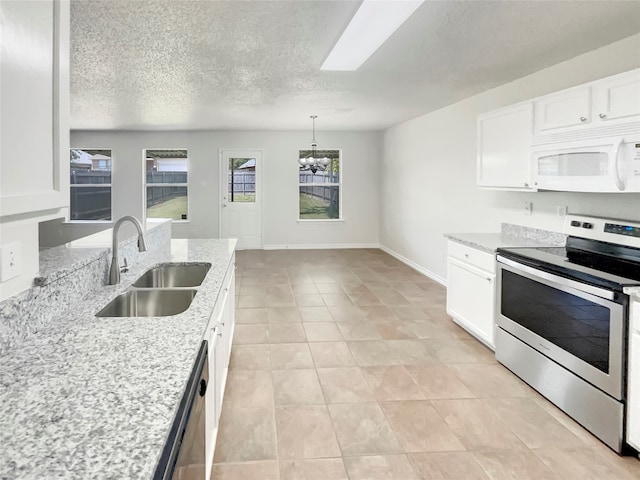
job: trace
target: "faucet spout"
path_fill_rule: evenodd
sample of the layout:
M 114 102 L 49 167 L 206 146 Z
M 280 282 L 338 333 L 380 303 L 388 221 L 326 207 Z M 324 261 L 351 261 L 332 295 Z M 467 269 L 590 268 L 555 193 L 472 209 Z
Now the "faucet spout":
M 112 248 L 112 257 L 109 275 L 109 285 L 117 285 L 120 281 L 120 269 L 118 257 L 118 233 L 121 225 L 126 221 L 132 222 L 138 231 L 138 238 L 137 243 L 139 252 L 143 252 L 147 250 L 141 222 L 138 219 L 132 216 L 124 216 L 117 220 L 113 227 Z

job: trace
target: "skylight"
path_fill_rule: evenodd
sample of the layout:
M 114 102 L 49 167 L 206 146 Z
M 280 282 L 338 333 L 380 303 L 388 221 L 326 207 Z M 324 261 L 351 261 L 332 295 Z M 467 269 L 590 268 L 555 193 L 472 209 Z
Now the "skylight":
M 360 7 L 323 64 L 320 70 L 335 71 L 355 71 L 406 21 L 425 0 L 419 0 L 399 1 L 364 0 Z

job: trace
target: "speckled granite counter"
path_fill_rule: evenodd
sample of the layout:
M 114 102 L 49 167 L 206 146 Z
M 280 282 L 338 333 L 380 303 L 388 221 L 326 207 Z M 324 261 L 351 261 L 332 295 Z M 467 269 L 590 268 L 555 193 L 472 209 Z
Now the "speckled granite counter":
M 556 246 L 564 246 L 566 241 L 566 236 L 560 233 L 509 224 L 502 224 L 502 233 L 451 233 L 443 235 L 449 239 L 489 253 L 494 254 L 498 248 L 511 247 L 533 247 Z
M 122 275 L 121 284 L 104 288 L 47 324 L 0 359 L 0 479 L 147 479 L 151 477 L 194 361 L 206 326 L 235 247 L 235 240 L 189 240 L 181 244 L 181 261 L 211 261 L 212 266 L 188 310 L 176 316 L 149 318 L 96 318 L 94 314 L 115 296 L 125 290 L 148 267 L 142 266 Z

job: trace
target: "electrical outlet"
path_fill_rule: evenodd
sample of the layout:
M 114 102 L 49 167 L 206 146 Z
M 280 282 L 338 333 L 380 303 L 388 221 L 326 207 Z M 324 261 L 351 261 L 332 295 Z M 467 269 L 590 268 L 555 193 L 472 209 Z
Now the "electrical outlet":
M 19 242 L 14 242 L 0 247 L 0 281 L 3 282 L 18 276 L 21 274 L 21 246 Z
M 524 214 L 528 216 L 530 216 L 532 213 L 532 206 L 533 208 L 532 202 L 526 201 L 524 207 Z
M 557 216 L 562 217 L 566 216 L 568 212 L 568 207 L 566 206 L 556 206 L 556 210 Z

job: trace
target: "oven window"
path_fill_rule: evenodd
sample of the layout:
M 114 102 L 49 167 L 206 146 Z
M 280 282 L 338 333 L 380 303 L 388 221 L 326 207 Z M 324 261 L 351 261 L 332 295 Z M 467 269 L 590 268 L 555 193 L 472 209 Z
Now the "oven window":
M 505 270 L 502 270 L 502 292 L 501 311 L 503 315 L 605 373 L 609 373 L 609 354 L 610 310 L 606 307 L 571 294 L 545 285 Z

